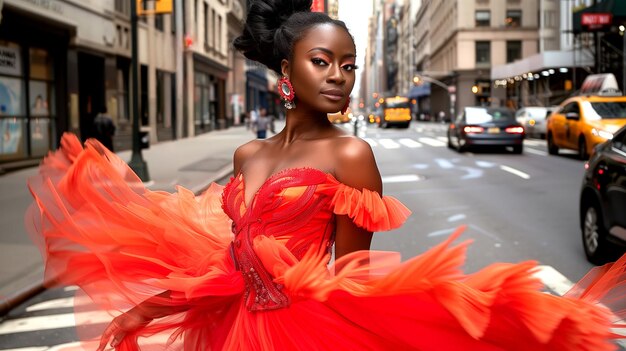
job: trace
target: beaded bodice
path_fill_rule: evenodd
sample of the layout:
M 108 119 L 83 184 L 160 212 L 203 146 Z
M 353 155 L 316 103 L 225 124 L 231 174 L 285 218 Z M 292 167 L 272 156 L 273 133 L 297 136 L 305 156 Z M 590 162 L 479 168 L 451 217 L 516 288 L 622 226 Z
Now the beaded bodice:
M 328 184 L 328 175 L 320 170 L 308 168 L 296 168 L 284 170 L 268 178 L 255 194 L 250 204 L 245 204 L 245 183 L 241 174 L 231 179 L 224 189 L 223 196 L 223 207 L 226 213 L 232 220 L 232 229 L 235 236 L 230 250 L 237 269 L 241 271 L 246 284 L 245 301 L 247 308 L 251 311 L 268 310 L 289 306 L 289 298 L 282 290 L 282 285 L 273 283 L 273 278 L 256 255 L 253 246 L 255 237 L 260 236 L 271 237 L 282 244 L 299 259 L 314 245 L 319 250 L 330 250 L 333 242 L 334 224 L 331 203 L 333 193 Z

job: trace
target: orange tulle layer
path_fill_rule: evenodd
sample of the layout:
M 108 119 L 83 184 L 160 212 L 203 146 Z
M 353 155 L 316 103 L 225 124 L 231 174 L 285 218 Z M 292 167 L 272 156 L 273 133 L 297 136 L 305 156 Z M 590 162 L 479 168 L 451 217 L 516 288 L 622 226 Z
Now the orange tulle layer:
M 299 258 L 272 236 L 257 236 L 253 242 L 253 250 L 276 283 L 282 285 L 291 302 L 287 308 L 249 313 L 243 301 L 245 286 L 241 273 L 235 269 L 229 250 L 233 238 L 232 223 L 222 208 L 222 187 L 214 184 L 198 197 L 182 187 L 174 194 L 148 191 L 122 160 L 91 140 L 83 147 L 73 135 L 64 135 L 60 150 L 48 156 L 41 165 L 40 174 L 28 181 L 35 201 L 26 214 L 26 225 L 45 258 L 48 284 L 75 284 L 82 288 L 76 299 L 77 329 L 86 350 L 95 350 L 100 334 L 111 318 L 148 299 L 169 290 L 170 296 L 156 301 L 172 311 L 184 305 L 186 309 L 157 320 L 124 339 L 118 350 L 557 350 L 614 350 L 612 340 L 621 336 L 614 331 L 626 314 L 626 256 L 616 263 L 592 270 L 565 298 L 543 293 L 540 281 L 532 276 L 537 266 L 533 261 L 516 264 L 497 263 L 469 276 L 461 271 L 468 242 L 453 244 L 462 228 L 441 244 L 403 263 L 396 252 L 359 251 L 345 256 L 328 266 L 329 256 L 312 248 Z M 331 200 L 337 214 L 347 214 L 362 226 L 371 230 L 396 227 L 408 216 L 408 210 L 396 200 L 345 187 Z

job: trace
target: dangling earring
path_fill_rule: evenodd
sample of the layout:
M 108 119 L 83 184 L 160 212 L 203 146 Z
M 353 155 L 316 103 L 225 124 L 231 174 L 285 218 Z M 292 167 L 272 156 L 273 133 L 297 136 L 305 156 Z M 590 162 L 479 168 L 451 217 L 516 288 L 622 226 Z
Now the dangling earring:
M 282 99 L 283 99 L 285 108 L 290 109 L 294 109 L 296 106 L 294 100 L 295 96 L 295 92 L 289 79 L 285 75 L 278 80 L 278 91 Z
M 342 108 L 341 113 L 341 114 L 345 114 L 346 112 L 349 107 L 350 101 L 351 101 L 349 96 L 344 107 Z

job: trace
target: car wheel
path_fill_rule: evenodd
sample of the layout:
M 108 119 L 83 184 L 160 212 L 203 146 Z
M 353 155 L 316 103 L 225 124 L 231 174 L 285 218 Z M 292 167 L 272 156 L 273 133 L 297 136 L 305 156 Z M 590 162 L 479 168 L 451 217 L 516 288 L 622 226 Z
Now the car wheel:
M 514 145 L 513 148 L 513 153 L 518 154 L 522 154 L 523 152 L 523 145 Z
M 586 160 L 590 157 L 589 156 L 587 152 L 587 148 L 586 145 L 585 138 L 581 136 L 579 139 L 578 147 L 578 151 L 580 159 L 585 160 Z
M 548 150 L 549 154 L 554 155 L 558 155 L 559 150 L 558 146 L 555 145 L 552 134 L 548 134 L 547 141 Z
M 581 225 L 583 244 L 586 256 L 589 261 L 597 265 L 601 265 L 610 261 L 610 257 L 608 257 L 606 237 L 607 233 L 602 222 L 602 216 L 598 205 L 595 203 L 583 204 L 582 212 L 583 218 Z

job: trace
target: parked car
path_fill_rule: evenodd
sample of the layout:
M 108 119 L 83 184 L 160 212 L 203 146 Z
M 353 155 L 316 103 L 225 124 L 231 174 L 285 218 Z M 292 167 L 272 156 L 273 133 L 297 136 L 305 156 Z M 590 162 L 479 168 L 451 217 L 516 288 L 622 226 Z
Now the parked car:
M 525 135 L 524 129 L 521 124 L 515 120 L 513 112 L 506 108 L 478 107 L 465 107 L 457 119 L 449 124 L 447 136 L 448 136 L 448 147 L 455 148 L 459 151 L 463 151 L 476 146 L 505 147 L 510 145 L 515 153 L 523 153 L 523 142 Z
M 584 248 L 587 259 L 594 264 L 602 264 L 613 260 L 626 251 L 626 126 L 619 130 L 611 140 L 599 145 L 587 163 L 580 197 L 580 223 Z
M 614 133 L 622 126 L 626 124 L 626 96 L 618 96 L 577 96 L 567 99 L 560 105 L 558 110 L 552 113 L 547 123 L 547 141 L 549 154 L 557 155 L 561 148 L 576 150 L 581 159 L 588 159 L 595 146 L 612 138 Z
M 527 136 L 532 137 L 545 138 L 546 134 L 546 119 L 557 107 L 546 107 L 536 106 L 532 107 L 530 106 L 519 109 L 516 113 L 516 119 L 524 128 Z

